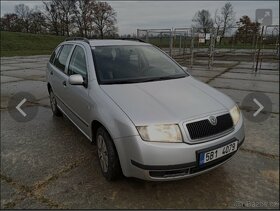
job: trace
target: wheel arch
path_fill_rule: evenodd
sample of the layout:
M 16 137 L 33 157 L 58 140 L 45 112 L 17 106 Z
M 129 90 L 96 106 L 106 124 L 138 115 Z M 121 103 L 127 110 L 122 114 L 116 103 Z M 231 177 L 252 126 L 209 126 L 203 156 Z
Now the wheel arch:
M 48 91 L 49 94 L 52 89 L 52 88 L 51 86 L 49 82 L 47 85 Z
M 91 124 L 92 134 L 92 141 L 95 145 L 96 144 L 96 140 L 95 139 L 97 131 L 99 127 L 103 127 L 108 133 L 114 144 L 114 142 L 112 136 L 110 132 L 105 125 L 101 123 L 101 122 L 97 120 L 93 120 Z
M 114 148 L 116 152 L 118 157 L 118 161 L 120 165 L 122 172 L 123 172 L 122 162 L 121 164 L 120 159 L 119 152 L 118 150 L 110 132 L 101 122 L 97 120 L 93 120 L 91 124 L 92 132 L 92 142 L 93 144 L 97 144 L 96 141 L 96 135 L 98 128 L 103 127 L 109 135 L 112 141 L 113 145 Z

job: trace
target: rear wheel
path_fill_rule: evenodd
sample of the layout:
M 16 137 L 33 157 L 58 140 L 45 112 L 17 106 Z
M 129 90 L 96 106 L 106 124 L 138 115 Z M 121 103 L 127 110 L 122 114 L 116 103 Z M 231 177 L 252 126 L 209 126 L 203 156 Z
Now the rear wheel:
M 106 130 L 102 127 L 101 127 L 97 130 L 96 137 L 97 149 L 100 166 L 103 174 L 105 178 L 109 181 L 116 180 L 121 174 L 121 169 L 117 152 L 110 136 Z
M 51 88 L 49 93 L 50 97 L 50 103 L 52 111 L 55 116 L 62 116 L 62 113 L 59 109 L 57 105 L 56 97 L 55 96 Z

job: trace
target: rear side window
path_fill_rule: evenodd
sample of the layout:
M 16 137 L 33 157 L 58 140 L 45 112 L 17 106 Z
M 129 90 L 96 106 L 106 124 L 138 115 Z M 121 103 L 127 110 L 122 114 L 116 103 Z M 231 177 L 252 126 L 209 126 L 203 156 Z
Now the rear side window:
M 78 74 L 82 75 L 85 79 L 86 78 L 87 72 L 86 59 L 84 51 L 82 47 L 78 46 L 76 46 L 71 57 L 69 65 L 68 72 L 69 75 Z
M 55 58 L 54 65 L 62 71 L 64 71 L 66 64 L 67 59 L 71 50 L 73 46 L 73 45 L 66 44 L 68 45 L 62 45 L 62 50 L 60 52 L 59 56 Z
M 53 52 L 51 56 L 49 61 L 51 61 L 49 62 L 53 64 L 54 62 L 54 60 L 58 54 L 61 47 L 62 46 L 60 46 L 56 48 Z

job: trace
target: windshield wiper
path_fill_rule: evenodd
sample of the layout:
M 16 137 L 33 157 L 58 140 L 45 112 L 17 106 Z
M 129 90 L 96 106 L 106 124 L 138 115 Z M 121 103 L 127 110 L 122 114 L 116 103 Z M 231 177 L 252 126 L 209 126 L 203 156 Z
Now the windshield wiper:
M 146 79 L 144 82 L 156 81 L 165 80 L 177 79 L 186 77 L 186 75 L 179 75 L 175 76 L 177 75 L 173 75 L 171 76 L 165 76 L 152 78 Z
M 186 75 L 174 75 L 170 76 L 165 76 L 159 77 L 147 78 L 137 79 L 123 80 L 107 81 L 101 83 L 104 84 L 108 84 L 106 85 L 115 84 L 123 84 L 138 83 L 149 82 L 153 81 L 168 80 L 182 78 L 186 77 Z
M 132 79 L 128 80 L 119 80 L 107 81 L 101 83 L 103 84 L 123 84 L 138 83 L 144 82 L 147 80 L 145 79 Z

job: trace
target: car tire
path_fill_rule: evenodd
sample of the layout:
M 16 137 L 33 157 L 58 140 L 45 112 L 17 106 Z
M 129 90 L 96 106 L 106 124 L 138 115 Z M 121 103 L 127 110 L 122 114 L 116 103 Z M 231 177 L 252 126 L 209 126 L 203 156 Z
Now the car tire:
M 50 100 L 51 109 L 53 113 L 53 115 L 61 117 L 59 116 L 62 116 L 62 113 L 58 107 L 57 104 L 56 98 L 52 90 L 51 88 L 49 92 Z
M 121 169 L 119 161 L 118 154 L 116 150 L 113 142 L 110 136 L 104 127 L 101 127 L 97 129 L 96 137 L 97 153 L 101 170 L 103 175 L 108 181 L 112 181 L 118 179 L 121 175 Z

